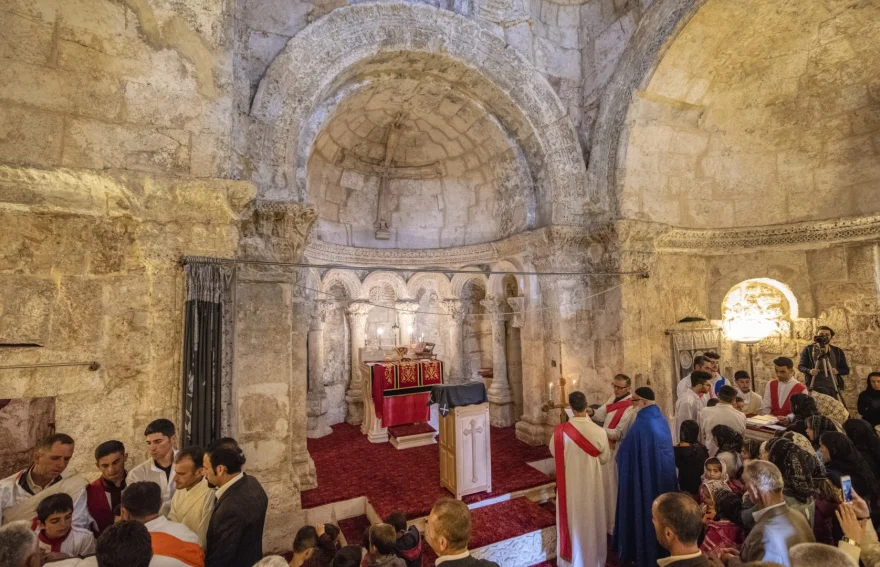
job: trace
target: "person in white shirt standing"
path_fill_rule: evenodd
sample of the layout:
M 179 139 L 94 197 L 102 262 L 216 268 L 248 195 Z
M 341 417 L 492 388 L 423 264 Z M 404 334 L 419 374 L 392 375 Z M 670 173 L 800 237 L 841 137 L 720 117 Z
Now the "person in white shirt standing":
M 763 415 L 772 415 L 778 418 L 779 425 L 787 425 L 793 422 L 794 415 L 791 409 L 790 396 L 799 393 L 807 393 L 807 388 L 794 377 L 793 362 L 789 357 L 779 357 L 773 360 L 776 379 L 770 381 L 766 384 L 762 407 L 759 413 Z
M 161 488 L 163 504 L 160 512 L 162 516 L 167 516 L 170 510 L 171 500 L 175 491 L 173 463 L 177 453 L 175 449 L 176 439 L 176 428 L 170 420 L 162 418 L 153 421 L 146 428 L 144 433 L 150 456 L 148 460 L 134 468 L 129 473 L 127 479 L 128 484 L 146 481 L 155 482 Z
M 734 377 L 736 385 L 737 395 L 743 399 L 744 403 L 744 408 L 743 410 L 746 415 L 751 415 L 758 414 L 761 408 L 763 401 L 759 395 L 751 389 L 751 378 L 748 372 L 743 370 L 735 371 Z
M 214 489 L 210 488 L 203 472 L 204 450 L 200 447 L 194 446 L 183 449 L 178 453 L 175 460 L 175 479 L 176 490 L 173 496 L 168 520 L 185 525 L 199 536 L 203 548 L 205 547 L 207 531 L 215 503 Z
M 675 431 L 680 431 L 683 421 L 692 420 L 700 424 L 700 413 L 705 407 L 701 395 L 706 396 L 710 388 L 709 383 L 712 376 L 707 372 L 698 370 L 690 373 L 691 386 L 678 399 L 675 406 L 675 412 L 676 422 Z
M 737 396 L 737 390 L 730 386 L 723 386 L 719 392 L 718 398 L 719 403 L 713 407 L 708 407 L 702 410 L 699 423 L 703 444 L 707 447 L 710 457 L 717 455 L 718 447 L 711 432 L 716 425 L 727 425 L 741 435 L 745 433 L 746 427 L 746 419 L 745 414 L 736 409 L 733 404 Z
M 703 356 L 708 359 L 709 368 L 707 371 L 712 375 L 712 379 L 710 381 L 710 398 L 717 398 L 721 388 L 726 385 L 732 385 L 725 377 L 720 374 L 720 355 L 713 351 L 705 352 Z
M 677 398 L 681 398 L 692 386 L 691 377 L 694 372 L 701 371 L 707 373 L 711 380 L 714 374 L 712 360 L 704 355 L 700 355 L 694 358 L 693 366 L 694 371 L 681 379 L 678 384 L 676 390 Z M 699 395 L 704 407 L 705 407 L 712 396 L 707 389 L 707 392 Z

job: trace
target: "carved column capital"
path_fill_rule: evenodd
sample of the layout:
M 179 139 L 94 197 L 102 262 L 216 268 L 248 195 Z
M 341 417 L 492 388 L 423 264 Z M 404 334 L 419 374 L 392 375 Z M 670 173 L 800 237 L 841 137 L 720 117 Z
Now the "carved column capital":
M 366 301 L 357 300 L 359 301 L 354 301 L 348 304 L 346 308 L 346 312 L 349 316 L 350 324 L 354 325 L 357 323 L 365 323 L 367 316 L 374 306 Z
M 464 304 L 463 300 L 456 298 L 449 298 L 441 300 L 441 306 L 451 317 L 453 322 L 460 324 L 463 322 L 465 313 Z
M 419 309 L 420 305 L 417 301 L 409 300 L 402 300 L 394 302 L 394 307 L 403 314 L 413 314 Z
M 276 261 L 298 262 L 302 257 L 306 241 L 313 226 L 317 219 L 317 213 L 314 208 L 300 203 L 257 200 L 251 216 L 243 221 L 239 255 L 245 257 Z
M 493 324 L 502 323 L 505 321 L 506 317 L 505 307 L 506 303 L 503 298 L 493 295 L 487 295 L 485 299 L 481 300 L 480 303 L 489 315 Z

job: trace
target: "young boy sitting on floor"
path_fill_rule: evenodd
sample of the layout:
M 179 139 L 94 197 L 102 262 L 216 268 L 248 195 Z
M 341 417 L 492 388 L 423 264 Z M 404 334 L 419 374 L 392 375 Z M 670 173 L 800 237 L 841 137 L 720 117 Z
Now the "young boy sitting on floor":
M 71 496 L 65 493 L 58 493 L 45 498 L 39 505 L 37 509 L 37 516 L 39 521 L 38 534 L 39 546 L 43 555 L 43 562 L 52 562 L 70 558 L 83 557 L 94 554 L 96 544 L 94 536 L 90 531 L 72 526 L 72 520 L 74 504 Z
M 407 523 L 405 514 L 397 512 L 388 516 L 384 521 L 396 530 L 397 539 L 395 544 L 396 554 L 406 562 L 406 567 L 421 567 L 422 546 L 420 533 L 415 526 L 410 526 L 407 530 Z
M 370 526 L 369 535 L 369 552 L 364 558 L 362 562 L 362 567 L 406 567 L 405 561 L 396 555 L 396 550 L 395 546 L 397 535 L 394 527 L 385 523 Z

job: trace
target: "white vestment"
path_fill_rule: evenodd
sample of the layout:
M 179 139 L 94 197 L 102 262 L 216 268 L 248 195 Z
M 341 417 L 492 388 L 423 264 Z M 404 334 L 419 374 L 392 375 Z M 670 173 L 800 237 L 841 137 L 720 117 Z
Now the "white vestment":
M 74 558 L 78 557 L 81 558 L 95 553 L 96 541 L 91 531 L 75 527 L 72 527 L 71 531 L 64 540 L 61 545 L 59 551 L 68 555 Z M 42 540 L 38 540 L 40 549 L 48 552 L 52 552 L 52 546 Z M 39 534 L 40 528 L 34 531 Z
M 711 432 L 716 425 L 726 425 L 730 427 L 739 434 L 744 435 L 746 428 L 746 415 L 729 404 L 720 403 L 713 407 L 706 407 L 700 413 L 700 434 L 703 443 L 709 453 L 710 457 L 714 457 L 718 451 L 718 447 Z M 733 470 L 730 475 L 735 474 L 736 470 Z
M 689 387 L 678 399 L 675 406 L 675 428 L 673 432 L 673 438 L 677 440 L 679 438 L 681 425 L 685 420 L 694 420 L 699 426 L 700 422 L 700 413 L 705 407 L 705 405 L 699 396 Z
M 615 397 L 611 396 L 605 404 L 595 410 L 592 418 L 594 422 L 601 423 L 609 440 L 611 455 L 605 466 L 604 480 L 605 484 L 604 493 L 606 504 L 606 511 L 608 515 L 608 524 L 609 534 L 613 533 L 617 501 L 617 492 L 618 480 L 616 458 L 616 448 L 623 439 L 636 414 L 635 409 L 631 406 L 623 410 L 608 412 L 607 407 L 615 403 Z M 616 426 L 612 429 L 611 425 L 617 414 L 622 411 L 622 415 Z M 631 394 L 619 400 L 620 401 L 631 399 Z
M 755 392 L 750 390 L 748 393 L 743 393 L 737 386 L 737 395 L 743 398 L 744 402 L 744 413 L 749 414 L 758 414 L 761 408 L 763 401 L 761 397 Z
M 565 435 L 564 440 L 564 457 L 566 500 L 568 524 L 571 538 L 572 555 L 570 563 L 560 558 L 557 550 L 557 562 L 560 567 L 605 567 L 607 553 L 608 515 L 605 498 L 598 497 L 605 489 L 605 464 L 609 462 L 611 455 L 608 439 L 604 429 L 593 423 L 589 418 L 573 417 L 570 422 L 601 454 L 597 457 L 590 456 L 572 440 Z M 550 446 L 551 454 L 555 455 L 554 443 L 551 439 Z M 557 506 L 557 529 L 559 529 L 559 506 Z
M 691 379 L 691 374 L 688 374 L 682 379 L 678 383 L 676 390 L 677 397 L 680 398 L 684 395 L 686 391 L 691 390 L 692 386 Z M 709 393 L 699 395 L 699 397 L 703 403 L 704 407 L 707 406 L 708 402 L 713 396 L 713 392 L 711 388 Z
M 165 472 L 157 466 L 152 458 L 151 458 L 137 466 L 129 472 L 126 481 L 128 485 L 136 482 L 147 481 L 151 481 L 157 483 L 160 487 L 162 492 L 163 504 L 159 514 L 167 517 L 170 510 L 171 500 L 175 491 L 175 483 L 174 485 L 175 472 L 173 464 L 169 476 L 166 477 Z M 176 458 L 178 451 L 174 450 L 174 457 Z
M 207 479 L 203 480 L 190 489 L 176 490 L 172 499 L 168 520 L 182 524 L 197 534 L 201 542 L 201 547 L 205 548 L 207 531 L 215 504 L 214 490 L 209 487 Z
M 35 496 L 23 487 L 20 480 L 23 475 L 27 475 L 30 469 L 25 469 L 0 481 L 0 526 L 11 521 L 4 513 Z M 82 488 L 76 496 L 71 496 L 74 502 L 73 521 L 74 526 L 87 529 L 92 521 L 87 508 L 87 500 L 85 488 Z M 62 474 L 62 479 L 75 476 Z M 31 485 L 27 481 L 21 481 L 28 485 Z M 36 510 L 34 506 L 34 517 L 36 517 Z M 36 493 L 38 495 L 40 491 L 38 489 Z M 88 484 L 84 479 L 83 483 Z

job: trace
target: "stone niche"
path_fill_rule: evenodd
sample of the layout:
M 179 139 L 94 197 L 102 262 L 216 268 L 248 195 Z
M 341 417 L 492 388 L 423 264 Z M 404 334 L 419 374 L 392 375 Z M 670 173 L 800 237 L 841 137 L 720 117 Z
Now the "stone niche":
M 5 478 L 29 466 L 33 461 L 33 447 L 39 439 L 55 432 L 55 399 L 51 397 L 33 398 L 0 399 L 0 478 Z

